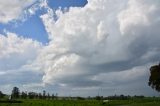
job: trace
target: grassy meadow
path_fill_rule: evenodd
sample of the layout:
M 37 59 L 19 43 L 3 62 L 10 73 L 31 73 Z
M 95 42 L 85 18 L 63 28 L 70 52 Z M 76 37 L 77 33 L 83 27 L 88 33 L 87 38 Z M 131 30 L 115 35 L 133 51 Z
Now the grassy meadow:
M 37 99 L 36 101 L 36 99 L 32 100 L 28 99 L 22 100 L 22 99 L 18 101 L 20 101 L 23 103 L 10 103 L 12 102 L 4 103 L 0 103 L 0 106 L 160 106 L 160 98 L 144 98 L 142 99 L 138 99 L 122 100 L 109 100 L 108 102 L 104 102 L 101 100 L 41 100 Z

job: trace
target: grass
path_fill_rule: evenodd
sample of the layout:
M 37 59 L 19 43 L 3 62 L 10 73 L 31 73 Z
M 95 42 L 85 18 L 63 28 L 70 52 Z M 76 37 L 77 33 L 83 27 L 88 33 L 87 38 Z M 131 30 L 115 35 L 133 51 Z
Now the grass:
M 21 103 L 0 103 L 0 106 L 160 106 L 160 99 L 152 98 L 145 98 L 143 99 L 138 99 L 122 100 L 112 100 L 106 103 L 101 102 L 103 101 L 91 100 L 28 100 L 30 99 L 24 100 L 20 100 L 23 102 Z

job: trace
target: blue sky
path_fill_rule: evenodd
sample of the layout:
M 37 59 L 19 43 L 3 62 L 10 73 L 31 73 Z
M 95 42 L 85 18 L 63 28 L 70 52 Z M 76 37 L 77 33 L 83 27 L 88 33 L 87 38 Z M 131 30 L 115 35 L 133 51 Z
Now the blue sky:
M 159 94 L 148 85 L 149 73 L 149 69 L 151 66 L 159 63 L 160 55 L 160 38 L 159 34 L 160 22 L 159 18 L 160 16 L 160 4 L 159 0 L 92 0 L 13 0 L 1 0 L 0 3 L 0 77 L 0 91 L 10 94 L 12 87 L 16 86 L 20 88 L 20 90 L 27 91 L 33 91 L 40 92 L 45 89 L 49 92 L 67 96 L 71 95 L 76 96 L 96 96 L 100 89 L 102 89 L 100 93 L 101 95 L 106 96 L 117 94 L 132 95 L 137 95 L 156 96 Z M 67 8 L 67 11 L 63 11 Z
M 45 44 L 46 43 L 48 43 L 48 36 L 46 32 L 43 24 L 39 16 L 45 13 L 45 10 L 39 10 L 35 12 L 37 13 L 33 15 L 29 17 L 28 17 L 26 21 L 22 22 L 21 21 L 11 22 L 7 24 L 0 24 L 0 32 L 3 33 L 4 33 L 4 29 L 5 30 L 16 33 L 19 35 L 21 35 L 25 37 L 26 38 L 32 38 L 33 40 L 37 40 Z M 59 8 L 60 6 L 63 10 L 63 8 L 76 7 L 82 7 L 86 5 L 87 4 L 87 0 L 66 0 L 68 1 L 64 0 L 49 0 L 48 3 L 48 4 L 50 7 L 51 8 L 55 9 L 55 10 Z
M 68 7 L 82 7 L 86 5 L 87 1 L 88 0 L 50 0 L 49 2 L 49 6 L 53 7 L 54 8 L 63 7 L 61 8 Z

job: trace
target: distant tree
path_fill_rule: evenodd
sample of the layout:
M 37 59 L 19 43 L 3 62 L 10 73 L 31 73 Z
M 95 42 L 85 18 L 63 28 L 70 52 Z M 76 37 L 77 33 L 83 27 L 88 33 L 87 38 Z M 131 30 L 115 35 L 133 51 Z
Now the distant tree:
M 13 87 L 12 94 L 11 94 L 13 98 L 19 98 L 20 94 L 19 88 L 17 87 Z
M 136 94 L 134 97 L 135 98 L 144 98 L 146 96 L 141 95 L 137 96 Z
M 81 97 L 80 98 L 79 96 L 75 98 L 78 100 L 85 100 L 85 98 Z
M 58 93 L 55 94 L 55 98 L 57 101 L 58 97 Z
M 39 99 L 42 99 L 43 98 L 41 93 L 39 93 L 38 96 Z
M 92 99 L 89 95 L 87 98 L 88 100 Z
M 43 99 L 46 99 L 46 92 L 47 91 L 43 90 Z
M 151 66 L 150 71 L 150 75 L 148 85 L 150 86 L 157 91 L 160 92 L 160 64 L 158 65 Z
M 54 94 L 53 93 L 51 97 L 53 101 L 55 98 Z
M 29 99 L 33 99 L 38 98 L 38 94 L 34 92 L 29 92 L 28 95 Z
M 35 98 L 38 99 L 39 98 L 39 94 L 37 93 L 35 93 Z
M 47 97 L 47 99 L 50 99 L 50 94 L 48 92 Z
M 24 99 L 28 98 L 27 97 L 27 92 L 22 92 L 21 94 L 21 98 Z
M 0 99 L 4 97 L 5 96 L 2 92 L 1 90 L 0 92 Z
M 96 96 L 95 99 L 98 100 L 102 100 L 103 98 L 103 96 Z

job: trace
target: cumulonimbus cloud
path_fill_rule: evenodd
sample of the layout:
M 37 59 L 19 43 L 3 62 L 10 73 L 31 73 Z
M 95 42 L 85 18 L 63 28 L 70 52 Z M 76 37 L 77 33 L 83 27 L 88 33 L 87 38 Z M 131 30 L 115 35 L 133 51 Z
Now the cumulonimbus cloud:
M 160 4 L 159 0 L 120 0 L 88 0 L 88 4 L 83 7 L 70 7 L 67 11 L 59 9 L 55 11 L 47 5 L 47 1 L 44 0 L 40 7 L 47 9 L 47 13 L 40 16 L 47 32 L 50 40 L 47 45 L 41 45 L 37 42 L 31 40 L 20 38 L 15 36 L 1 37 L 0 40 L 4 41 L 8 41 L 7 44 L 11 46 L 9 46 L 5 49 L 6 45 L 1 47 L 0 55 L 0 59 L 9 56 L 13 58 L 13 56 L 18 55 L 23 51 L 20 61 L 23 60 L 24 64 L 16 65 L 18 67 L 23 67 L 20 69 L 25 69 L 43 72 L 42 83 L 51 85 L 55 85 L 64 88 L 81 88 L 79 89 L 100 87 L 107 88 L 108 85 L 114 92 L 114 88 L 123 87 L 121 86 L 127 87 L 122 89 L 121 90 L 123 94 L 124 89 L 130 91 L 125 84 L 134 84 L 135 88 L 139 86 L 138 88 L 142 88 L 146 87 L 146 91 L 147 89 L 148 67 L 153 63 L 159 61 L 160 45 L 159 41 L 160 39 L 159 33 L 160 33 L 160 18 Z M 9 42 L 13 37 L 15 42 L 20 42 L 16 43 Z M 6 74 L 2 70 L 0 74 Z M 34 8 L 29 11 L 34 12 Z M 123 75 L 125 77 L 119 80 L 122 76 Z M 140 70 L 140 74 L 136 75 Z M 19 45 L 22 44 L 22 47 L 16 45 Z M 13 66 L 8 68 L 13 69 Z M 134 90 L 133 94 L 137 92 Z M 25 44 L 28 46 L 23 46 Z M 9 20 L 3 22 L 10 21 Z M 1 69 L 4 67 L 0 67 Z
M 93 77 L 101 73 L 105 73 L 114 71 L 118 71 L 129 70 L 137 66 L 142 66 L 151 62 L 158 61 L 159 57 L 159 48 L 160 44 L 158 43 L 160 38 L 159 33 L 160 22 L 159 17 L 159 9 L 160 3 L 156 0 L 155 1 L 145 0 L 88 0 L 88 4 L 84 7 L 71 7 L 68 12 L 65 12 L 58 10 L 55 12 L 51 9 L 48 13 L 41 16 L 43 22 L 51 40 L 49 44 L 46 48 L 43 53 L 46 57 L 46 58 L 43 57 L 44 61 L 48 63 L 44 67 L 45 74 L 43 78 L 44 83 L 48 83 L 52 84 L 57 83 L 67 84 L 71 84 L 76 80 L 79 84 L 84 78 L 86 82 L 97 82 Z M 55 13 L 59 17 L 58 20 L 55 20 Z M 75 73 L 82 73 L 80 74 L 74 74 L 72 77 L 72 72 Z M 97 86 L 97 83 L 92 83 L 93 86 Z M 73 76 L 76 79 L 72 79 Z M 74 56 L 74 58 L 70 57 Z M 87 84 L 83 85 L 86 86 Z

